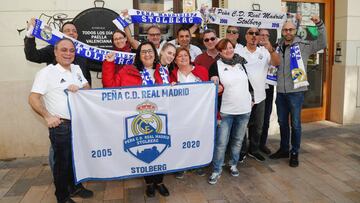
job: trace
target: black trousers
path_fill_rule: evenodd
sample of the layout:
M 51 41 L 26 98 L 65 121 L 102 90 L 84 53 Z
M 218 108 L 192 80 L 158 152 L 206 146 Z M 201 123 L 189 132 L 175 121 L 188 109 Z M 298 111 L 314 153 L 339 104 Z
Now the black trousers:
M 252 108 L 250 118 L 248 125 L 248 132 L 249 146 L 247 149 L 247 133 L 245 136 L 243 140 L 241 151 L 241 153 L 251 152 L 254 153 L 258 152 L 260 143 L 260 139 L 262 132 L 264 117 L 265 104 L 265 100 L 264 100 L 259 103 L 254 105 Z
M 163 180 L 164 175 L 162 174 L 157 174 L 159 175 L 146 176 L 144 177 L 146 184 L 160 184 L 164 181 Z
M 274 92 L 274 86 L 270 84 L 268 89 L 266 89 L 265 109 L 264 116 L 264 120 L 263 125 L 262 132 L 260 140 L 260 147 L 265 146 L 267 141 L 268 135 L 268 131 L 270 123 L 270 119 L 272 111 L 273 102 Z
M 54 166 L 53 173 L 55 188 L 55 194 L 58 201 L 63 201 L 69 198 L 69 187 L 74 186 L 73 179 L 74 179 L 72 163 L 72 157 L 71 134 L 71 121 L 66 121 L 61 123 L 58 127 L 52 128 L 49 129 L 49 136 L 54 152 Z

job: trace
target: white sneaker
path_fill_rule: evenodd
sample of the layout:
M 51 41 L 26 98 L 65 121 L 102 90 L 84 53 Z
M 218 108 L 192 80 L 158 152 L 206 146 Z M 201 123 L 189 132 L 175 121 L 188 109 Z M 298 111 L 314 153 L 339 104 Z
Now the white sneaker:
M 235 177 L 239 176 L 239 172 L 236 166 L 237 165 L 234 165 L 230 167 L 230 169 L 231 175 Z
M 220 173 L 213 172 L 209 178 L 208 181 L 208 183 L 212 185 L 216 184 L 221 175 L 220 174 Z

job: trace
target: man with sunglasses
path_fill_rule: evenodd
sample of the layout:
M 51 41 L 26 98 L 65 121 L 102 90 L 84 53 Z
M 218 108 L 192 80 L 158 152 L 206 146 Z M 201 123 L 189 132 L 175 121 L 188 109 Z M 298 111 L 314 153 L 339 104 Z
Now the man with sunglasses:
M 226 32 L 225 38 L 229 39 L 231 42 L 231 43 L 235 45 L 235 52 L 236 54 L 238 50 L 242 47 L 243 47 L 239 42 L 238 44 L 239 32 L 239 28 L 235 26 L 228 26 Z
M 238 49 L 238 54 L 246 59 L 247 63 L 245 65 L 246 70 L 251 84 L 254 90 L 254 103 L 252 107 L 250 118 L 248 125 L 249 146 L 246 150 L 246 144 L 247 140 L 245 137 L 242 145 L 241 156 L 243 156 L 247 152 L 249 156 L 259 161 L 264 161 L 265 159 L 259 152 L 260 139 L 261 137 L 264 118 L 265 106 L 265 100 L 266 96 L 265 89 L 266 80 L 268 69 L 270 65 L 276 66 L 280 64 L 280 60 L 279 56 L 271 45 L 269 41 L 264 42 L 264 46 L 258 46 L 259 40 L 259 32 L 258 28 L 252 27 L 247 30 L 245 36 L 246 42 L 246 46 Z
M 278 120 L 280 128 L 280 147 L 277 152 L 276 152 L 269 157 L 272 159 L 289 158 L 289 151 L 290 153 L 289 167 L 296 167 L 299 165 L 298 154 L 300 149 L 301 133 L 301 110 L 304 99 L 304 92 L 308 90 L 308 85 L 306 73 L 307 61 L 310 55 L 315 53 L 320 50 L 326 48 L 326 30 L 323 21 L 317 16 L 313 16 L 311 19 L 316 26 L 319 34 L 317 39 L 311 41 L 302 39 L 296 35 L 296 25 L 291 20 L 284 23 L 281 33 L 282 33 L 282 38 L 279 42 L 278 47 L 281 58 L 281 62 L 277 71 L 277 92 L 276 101 Z M 290 132 L 289 119 L 291 119 L 291 134 Z M 290 135 L 292 148 L 289 147 Z
M 218 58 L 218 52 L 215 47 L 218 41 L 218 39 L 216 35 L 216 31 L 212 29 L 208 29 L 204 31 L 203 36 L 203 41 L 205 48 L 206 46 L 206 51 L 203 53 L 197 56 L 194 62 L 194 63 L 202 66 L 207 68 L 208 70 L 212 63 L 214 63 Z

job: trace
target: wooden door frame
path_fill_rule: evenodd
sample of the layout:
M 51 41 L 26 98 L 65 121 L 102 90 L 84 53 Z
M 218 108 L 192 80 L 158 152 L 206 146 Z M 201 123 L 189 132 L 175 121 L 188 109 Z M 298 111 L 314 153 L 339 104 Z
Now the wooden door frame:
M 324 10 L 325 14 L 325 23 L 327 34 L 327 43 L 328 47 L 324 52 L 325 64 L 323 81 L 322 104 L 323 107 L 311 108 L 302 109 L 302 122 L 310 122 L 324 120 L 330 120 L 331 94 L 331 89 L 332 69 L 334 62 L 334 55 L 333 57 L 334 49 L 334 8 L 335 0 L 282 0 L 282 2 L 293 2 L 316 3 L 323 3 L 325 6 Z

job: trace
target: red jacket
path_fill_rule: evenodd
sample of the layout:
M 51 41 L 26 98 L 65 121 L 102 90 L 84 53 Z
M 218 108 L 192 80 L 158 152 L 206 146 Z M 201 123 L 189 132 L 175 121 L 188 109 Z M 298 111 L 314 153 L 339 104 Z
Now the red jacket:
M 115 70 L 116 64 L 113 62 L 104 61 L 103 63 L 102 72 L 102 79 L 103 87 L 109 87 L 130 86 L 141 86 L 142 84 L 142 80 L 141 75 L 139 71 L 135 66 L 131 65 L 124 65 L 120 70 L 116 72 Z M 154 75 L 156 85 L 157 84 L 163 84 L 162 79 L 160 75 L 159 70 L 160 65 L 157 65 Z
M 192 70 L 192 74 L 193 74 L 197 77 L 201 79 L 201 81 L 207 81 L 209 80 L 208 71 L 206 68 L 200 65 L 195 64 L 195 68 Z M 179 68 L 176 66 L 172 72 L 170 76 L 170 82 L 179 82 L 177 76 L 177 75 Z

